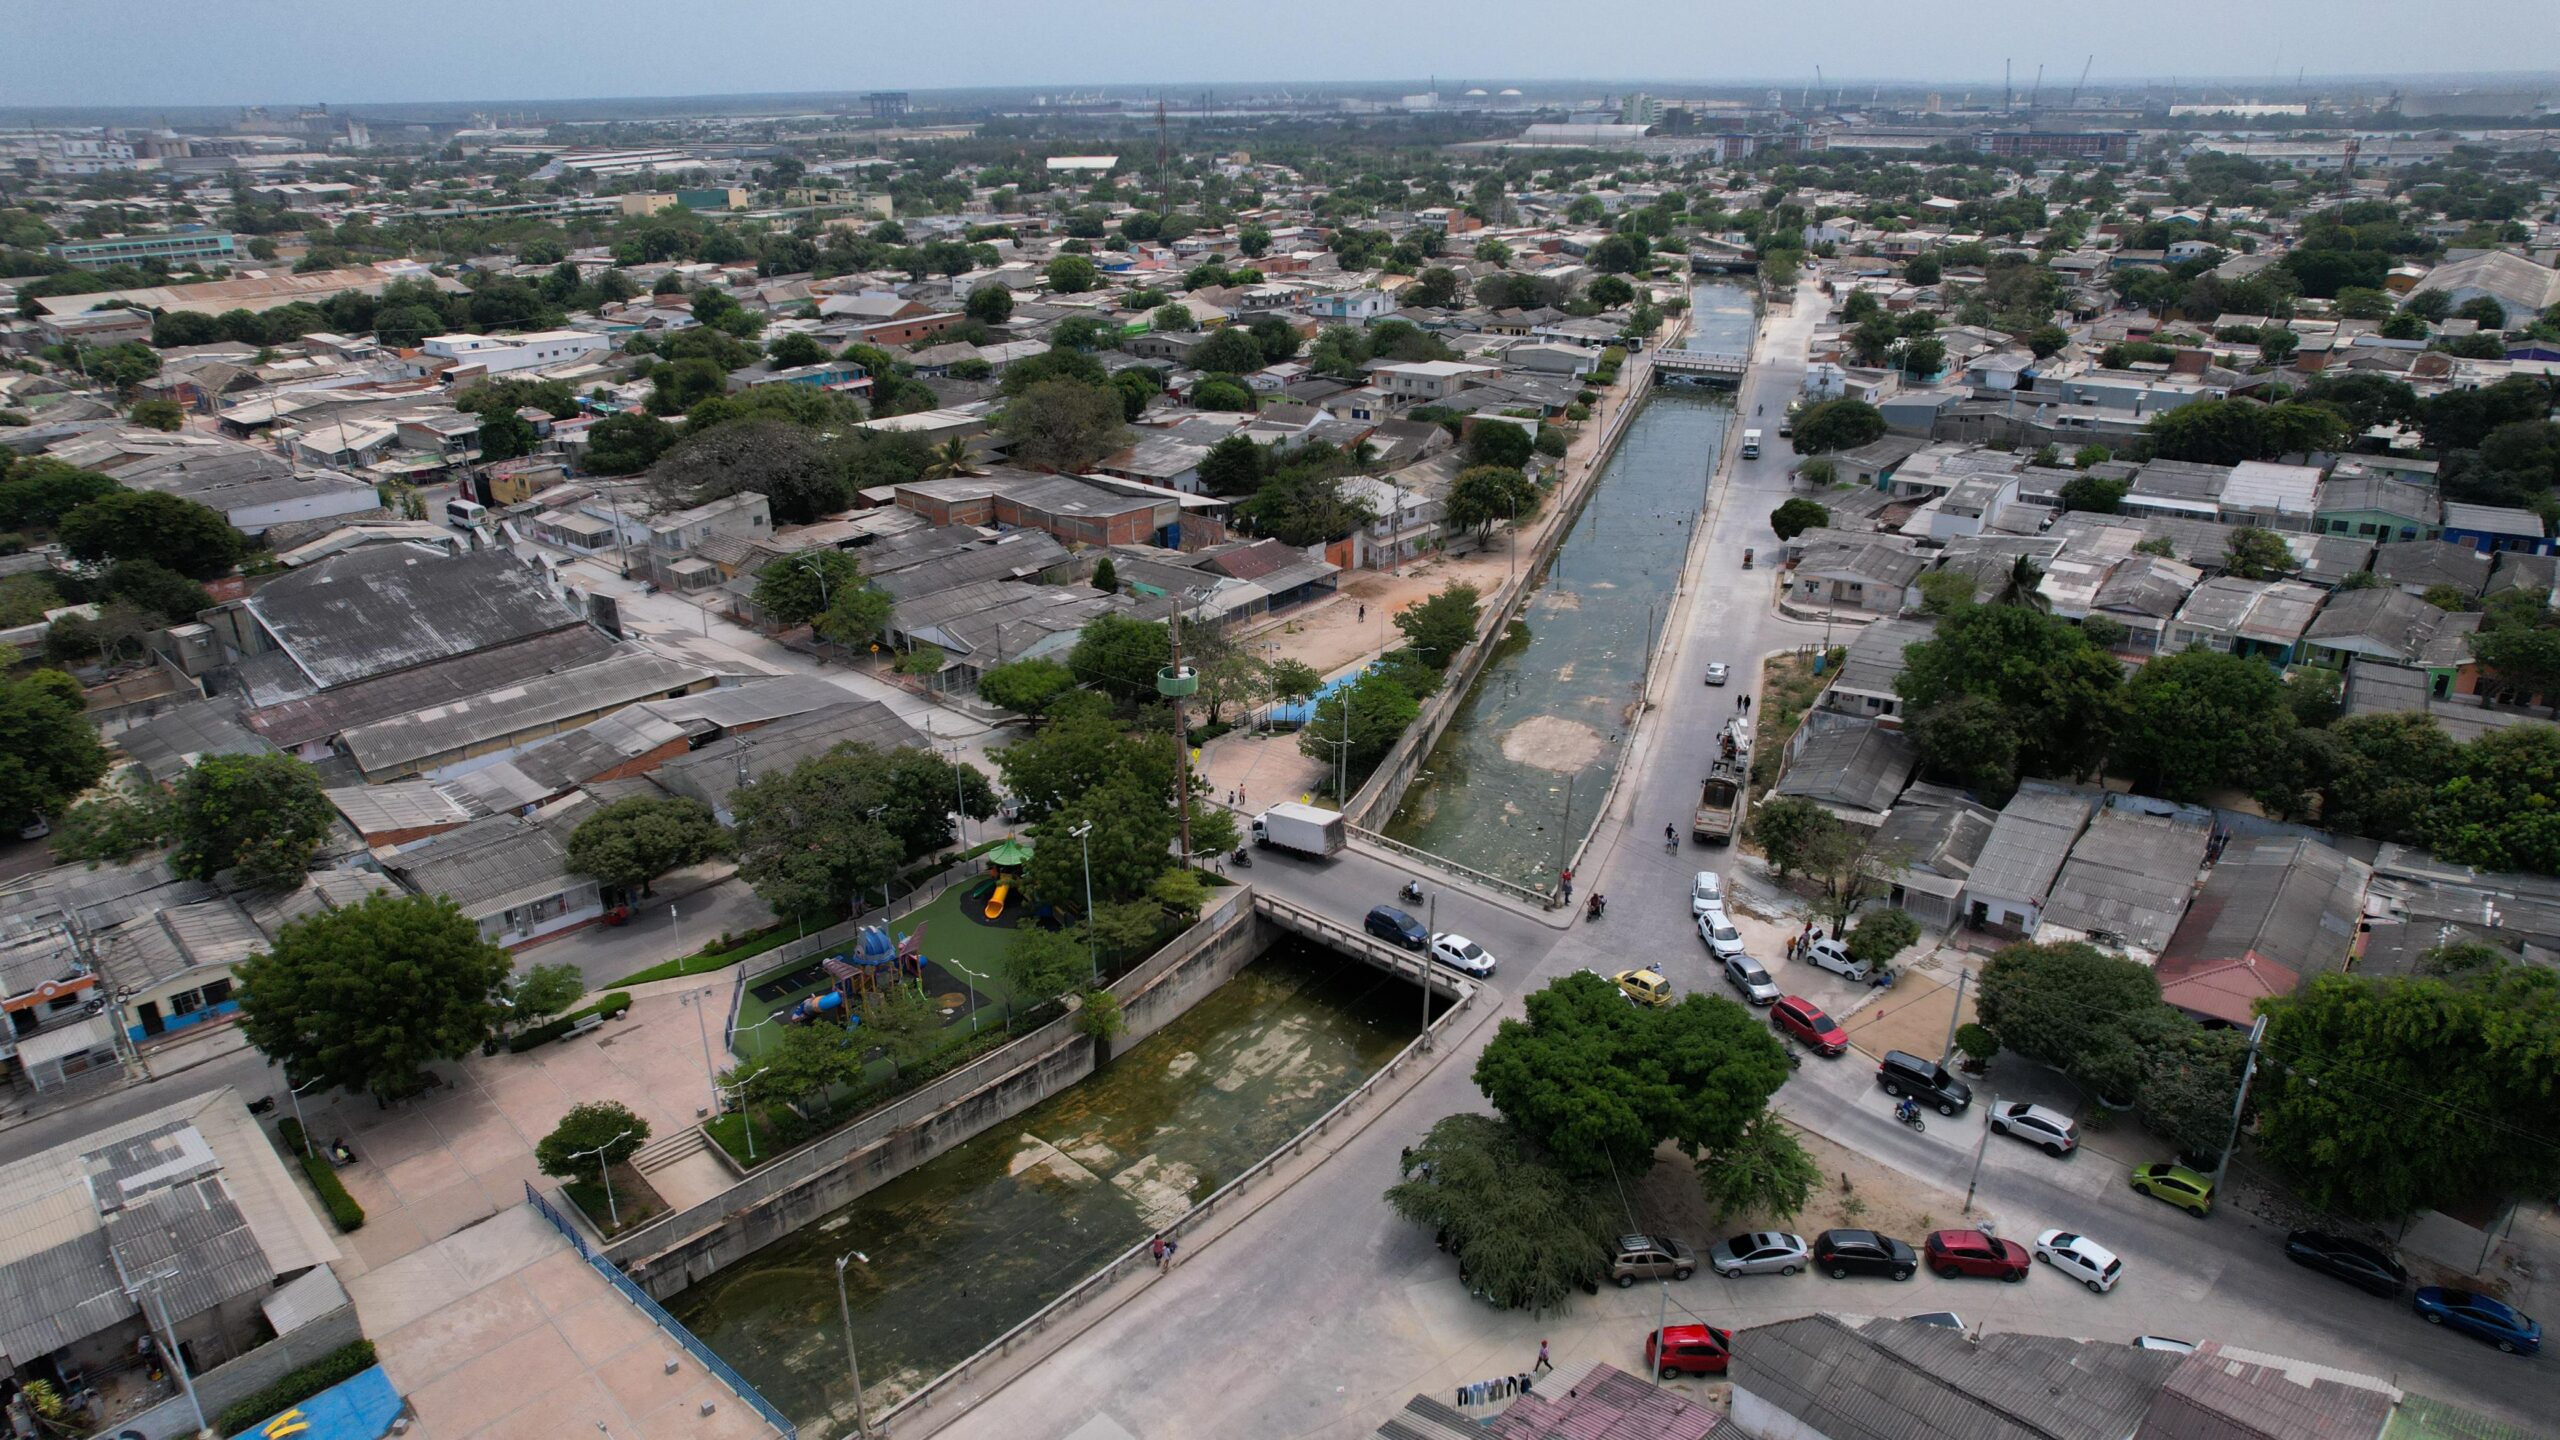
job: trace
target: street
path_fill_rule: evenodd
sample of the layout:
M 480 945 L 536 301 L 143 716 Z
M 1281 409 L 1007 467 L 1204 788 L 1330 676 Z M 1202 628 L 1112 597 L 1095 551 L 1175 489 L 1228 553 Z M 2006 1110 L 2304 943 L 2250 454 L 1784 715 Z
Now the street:
M 2103 1297 L 2046 1272 L 2014 1285 L 1919 1276 L 1906 1284 L 1816 1277 L 1716 1279 L 1606 1293 L 1547 1318 L 1492 1311 L 1463 1294 L 1450 1261 L 1381 1202 L 1399 1155 L 1445 1113 L 1486 1108 L 1470 1077 L 1473 1058 L 1495 1028 L 1478 1028 L 1322 1169 L 1082 1332 L 1022 1379 L 948 1426 L 952 1435 L 993 1437 L 1362 1436 L 1415 1394 L 1523 1370 L 1546 1338 L 1566 1379 L 1597 1360 L 1640 1370 L 1642 1338 L 1661 1311 L 1735 1328 L 1820 1311 L 1894 1315 L 1953 1308 L 1971 1325 L 2124 1342 L 2143 1332 L 2212 1340 L 2368 1373 L 2524 1421 L 2549 1414 L 2553 1388 L 2546 1362 L 2514 1359 L 2419 1323 L 2404 1303 L 2375 1300 L 2285 1262 L 2281 1234 L 2234 1212 L 2199 1221 L 2128 1189 L 2122 1166 L 2095 1152 L 2057 1162 L 2026 1146 L 1995 1140 L 1984 1156 L 1978 1209 L 2024 1243 L 2045 1227 L 2082 1228 L 2124 1257 L 2127 1279 Z M 1677 643 L 1613 803 L 1581 864 L 1582 887 L 1611 897 L 1606 919 L 1585 923 L 1576 910 L 1538 917 L 1450 890 L 1440 897 L 1435 927 L 1472 936 L 1500 958 L 1496 1013 L 1517 1015 L 1517 996 L 1571 970 L 1659 964 L 1679 989 L 1721 990 L 1694 932 L 1685 895 L 1694 869 L 1727 869 L 1732 852 L 1686 839 L 1704 757 L 1763 655 L 1820 639 L 1821 630 L 1775 616 L 1767 569 L 1741 570 L 1742 549 L 1772 550 L 1767 514 L 1787 494 L 1791 458 L 1767 417 L 1797 393 L 1816 304 L 1772 316 L 1735 422 L 1769 432 L 1762 459 L 1736 462 L 1691 575 Z M 1894 1123 L 1867 1056 L 1807 1061 L 1775 1102 L 1787 1117 L 1918 1181 L 1963 1195 L 1981 1112 L 1913 1133 Z M 1326 865 L 1262 858 L 1245 879 L 1353 922 L 1368 905 L 1390 902 L 1408 871 L 1358 847 Z M 1735 667 L 1735 686 L 1707 691 L 1700 672 L 1716 659 Z M 1949 1208 L 1936 1223 L 1971 1223 Z M 1666 852 L 1663 825 L 1682 837 Z

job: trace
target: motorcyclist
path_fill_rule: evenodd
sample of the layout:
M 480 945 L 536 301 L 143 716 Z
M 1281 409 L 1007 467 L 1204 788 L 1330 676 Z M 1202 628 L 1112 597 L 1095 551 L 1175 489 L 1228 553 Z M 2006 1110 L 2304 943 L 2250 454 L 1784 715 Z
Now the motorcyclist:
M 1588 917 L 1598 919 L 1605 909 L 1605 895 L 1595 892 L 1588 897 L 1586 908 Z
M 1918 1117 L 1921 1111 L 1915 1099 L 1906 1096 L 1897 1105 L 1895 1114 L 1898 1121 L 1906 1124 Z

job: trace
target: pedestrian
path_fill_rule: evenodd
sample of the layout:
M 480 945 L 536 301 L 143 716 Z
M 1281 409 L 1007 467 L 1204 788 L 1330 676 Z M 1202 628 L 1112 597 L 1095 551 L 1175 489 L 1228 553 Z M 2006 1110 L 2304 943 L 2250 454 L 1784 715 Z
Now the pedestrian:
M 1364 603 L 1358 606 L 1357 620 L 1361 623 L 1365 623 L 1366 608 Z
M 1169 1257 L 1169 1247 L 1165 1238 L 1161 1233 L 1151 1239 L 1149 1250 L 1151 1258 L 1158 1266 L 1160 1273 L 1166 1268 Z
M 1168 1273 L 1171 1266 L 1175 1261 L 1178 1250 L 1178 1240 L 1171 1237 L 1167 1237 L 1164 1244 L 1163 1270 Z
M 1549 1352 L 1549 1342 L 1545 1339 L 1541 1339 L 1533 1369 L 1533 1374 L 1540 1374 L 1552 1371 L 1553 1367 Z

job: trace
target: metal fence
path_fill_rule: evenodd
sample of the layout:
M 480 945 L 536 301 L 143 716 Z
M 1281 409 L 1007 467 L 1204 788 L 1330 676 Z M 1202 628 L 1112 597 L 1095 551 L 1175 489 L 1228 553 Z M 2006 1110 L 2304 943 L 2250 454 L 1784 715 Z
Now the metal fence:
M 1529 886 L 1473 869 L 1429 851 L 1362 826 L 1347 825 L 1349 832 L 1362 841 L 1453 876 L 1473 886 L 1503 894 L 1550 910 L 1560 903 L 1555 889 Z
M 589 1264 L 664 1332 L 695 1357 L 717 1379 L 768 1422 L 786 1440 L 798 1440 L 798 1429 L 747 1381 L 618 1269 L 609 1259 L 589 1246 L 579 1230 L 527 1182 L 524 1187 L 527 1201 L 568 1240 Z
M 1394 1058 L 1296 1135 L 1170 1223 L 1160 1226 L 1158 1233 L 1178 1238 L 1230 1204 L 1254 1185 L 1270 1177 L 1280 1164 L 1303 1153 L 1307 1145 L 1367 1102 L 1421 1052 L 1432 1048 L 1440 1031 L 1475 1003 L 1480 987 L 1456 977 L 1425 973 L 1431 980 L 1455 985 L 1457 998 Z M 1155 1263 L 1148 1252 L 1153 1235 L 1118 1255 L 998 1338 L 899 1400 L 872 1423 L 875 1431 L 886 1432 L 901 1415 L 930 1408 L 938 1394 L 967 1380 L 975 1369 L 1002 1357 L 1110 1289 L 1136 1267 Z M 1364 936 L 1305 911 L 1297 912 L 1357 943 L 1369 943 Z M 1260 895 L 1256 904 L 1280 904 Z

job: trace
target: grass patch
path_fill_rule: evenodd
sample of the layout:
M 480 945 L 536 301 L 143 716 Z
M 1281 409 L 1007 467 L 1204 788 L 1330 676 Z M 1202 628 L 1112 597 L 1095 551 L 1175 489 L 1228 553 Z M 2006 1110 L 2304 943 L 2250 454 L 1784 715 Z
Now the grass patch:
M 577 1180 L 563 1183 L 562 1191 L 601 1233 L 609 1238 L 668 1211 L 667 1202 L 632 1165 L 627 1162 L 613 1167 L 613 1186 L 609 1204 L 604 1186 L 597 1180 Z
M 1755 747 L 1751 777 L 1755 794 L 1763 796 L 1778 779 L 1789 740 L 1838 667 L 1846 648 L 1835 647 L 1821 675 L 1815 674 L 1812 655 L 1791 654 L 1764 662 L 1761 692 L 1752 711 Z
M 632 985 L 708 973 L 719 970 L 792 942 L 803 933 L 797 925 L 778 924 L 726 948 L 718 948 L 719 942 L 693 954 L 661 962 L 624 976 L 617 984 Z

